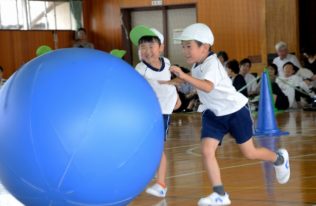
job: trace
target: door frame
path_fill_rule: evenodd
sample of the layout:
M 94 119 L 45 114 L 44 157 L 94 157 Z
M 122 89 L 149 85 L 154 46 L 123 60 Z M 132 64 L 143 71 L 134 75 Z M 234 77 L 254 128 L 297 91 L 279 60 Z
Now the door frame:
M 129 32 L 130 32 L 132 28 L 131 21 L 132 23 L 131 14 L 134 11 L 155 11 L 160 10 L 162 11 L 162 15 L 163 29 L 162 33 L 165 38 L 164 41 L 164 56 L 168 56 L 168 32 L 169 34 L 168 27 L 168 10 L 173 9 L 194 8 L 196 9 L 197 7 L 196 3 L 189 3 L 191 4 L 171 5 L 167 5 L 151 7 L 147 7 L 127 8 L 121 8 L 121 18 L 122 26 L 121 24 L 122 34 L 122 44 L 123 48 L 122 49 L 126 50 L 126 54 L 124 58 L 125 60 L 131 64 L 133 63 L 133 58 L 132 54 L 133 46 L 130 40 L 129 39 Z

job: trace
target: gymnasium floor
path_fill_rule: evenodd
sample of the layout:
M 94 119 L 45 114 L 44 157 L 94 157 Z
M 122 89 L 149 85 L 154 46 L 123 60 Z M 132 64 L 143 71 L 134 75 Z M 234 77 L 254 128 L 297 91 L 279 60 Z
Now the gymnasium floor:
M 316 112 L 291 111 L 277 115 L 279 126 L 282 130 L 290 132 L 290 135 L 279 138 L 265 138 L 256 140 L 257 143 L 274 149 L 275 145 L 288 148 L 291 158 L 291 178 L 288 184 L 284 185 L 279 185 L 274 178 L 274 171 L 272 166 L 258 161 L 252 161 L 244 159 L 235 143 L 229 136 L 225 137 L 223 144 L 218 151 L 218 157 L 226 190 L 229 192 L 233 206 L 316 206 Z M 159 199 L 143 193 L 129 206 L 189 206 L 196 205 L 200 197 L 210 193 L 210 185 L 203 169 L 199 147 L 200 114 L 196 113 L 189 114 L 177 114 L 173 116 L 169 136 L 166 147 L 169 162 L 168 175 L 168 184 L 169 190 L 166 199 Z M 21 206 L 15 203 L 0 185 L 0 206 Z
M 316 112 L 291 111 L 279 114 L 277 117 L 279 126 L 282 130 L 290 132 L 290 135 L 278 138 L 270 138 L 256 139 L 256 143 L 273 149 L 275 145 L 287 148 L 290 154 L 291 172 L 291 178 L 288 184 L 284 185 L 278 184 L 274 178 L 274 170 L 271 164 L 247 160 L 242 156 L 237 146 L 229 136 L 225 137 L 223 145 L 219 149 L 217 153 L 224 183 L 226 189 L 230 195 L 232 201 L 232 205 L 237 206 L 316 206 Z M 201 156 L 199 146 L 200 114 L 196 113 L 190 114 L 177 114 L 173 116 L 170 132 L 166 147 L 166 151 L 168 159 L 168 189 L 167 198 L 163 200 L 148 195 L 143 192 L 130 206 L 188 206 L 197 205 L 197 202 L 201 196 L 207 195 L 211 192 L 209 183 L 202 165 Z

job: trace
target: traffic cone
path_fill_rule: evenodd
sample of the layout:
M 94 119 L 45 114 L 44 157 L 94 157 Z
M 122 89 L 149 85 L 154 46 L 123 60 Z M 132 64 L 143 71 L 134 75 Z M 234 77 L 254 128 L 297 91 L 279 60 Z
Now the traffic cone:
M 257 126 L 255 130 L 255 136 L 276 136 L 287 135 L 290 133 L 286 132 L 282 132 L 277 126 L 276 120 L 275 118 L 273 101 L 272 97 L 270 93 L 269 84 L 267 74 L 266 72 L 263 72 L 261 79 L 260 97 L 259 102 L 259 108 L 258 115 Z

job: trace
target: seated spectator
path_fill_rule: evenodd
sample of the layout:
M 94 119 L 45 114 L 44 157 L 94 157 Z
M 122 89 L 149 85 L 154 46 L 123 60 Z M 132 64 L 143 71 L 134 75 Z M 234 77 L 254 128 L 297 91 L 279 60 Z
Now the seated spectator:
M 229 60 L 228 55 L 225 51 L 219 51 L 217 54 L 217 56 L 220 61 L 224 67 L 225 69 L 226 67 L 226 65 L 228 61 Z
M 297 71 L 296 75 L 300 77 L 304 80 L 314 81 L 313 80 L 314 75 L 309 69 L 305 68 L 301 68 Z
M 4 84 L 6 80 L 3 78 L 3 74 L 4 70 L 2 66 L 0 66 L 0 88 L 1 88 L 3 84 Z
M 181 105 L 179 109 L 175 110 L 175 112 L 190 112 L 195 111 L 195 108 L 199 105 L 197 105 L 199 101 L 198 100 L 198 96 L 195 88 L 190 84 L 186 82 L 183 82 L 176 86 L 177 88 L 178 94 L 182 104 Z
M 256 79 L 256 77 L 250 73 L 251 66 L 251 62 L 250 59 L 246 58 L 240 61 L 240 73 L 244 78 L 246 82 L 247 86 L 247 92 L 249 96 L 253 96 L 253 95 L 257 94 L 257 90 L 258 86 Z
M 284 77 L 277 77 L 276 82 L 279 86 L 285 95 L 288 97 L 289 101 L 289 108 L 293 108 L 297 107 L 296 101 L 300 102 L 301 98 L 304 98 L 307 103 L 311 102 L 311 96 L 313 96 L 314 95 L 310 89 L 310 85 L 309 85 L 308 81 L 303 81 L 303 79 L 297 75 L 296 74 L 299 69 L 299 68 L 294 65 L 294 64 L 290 62 L 286 62 L 283 67 Z
M 229 60 L 227 64 L 227 69 L 228 75 L 232 80 L 233 85 L 237 91 L 241 92 L 244 96 L 248 97 L 247 89 L 246 84 L 246 82 L 243 76 L 239 74 L 240 70 L 239 68 L 239 64 L 237 60 Z M 243 91 L 239 91 L 241 88 L 242 90 Z M 242 89 L 243 87 L 245 89 Z
M 275 104 L 275 108 L 279 110 L 285 110 L 289 108 L 289 101 L 287 97 L 282 91 L 276 82 L 276 79 L 278 75 L 278 69 L 276 65 L 274 64 L 272 64 L 268 66 L 269 76 L 270 77 L 272 93 L 274 98 Z
M 296 66 L 297 68 L 301 68 L 301 64 L 300 63 L 295 55 L 289 54 L 288 48 L 286 43 L 281 41 L 274 46 L 278 55 L 273 61 L 274 64 L 277 65 L 278 69 L 278 72 L 280 77 L 284 77 L 283 66 L 285 63 L 290 62 Z
M 86 30 L 83 28 L 79 28 L 76 34 L 76 38 L 74 43 L 73 46 L 73 47 L 82 48 L 92 48 L 93 50 L 94 46 L 92 43 L 91 43 L 87 41 L 87 39 Z
M 172 83 L 176 86 L 179 97 L 181 101 L 181 106 L 176 110 L 173 112 L 189 112 L 196 111 L 199 104 L 199 101 L 196 89 L 190 84 L 186 82 L 184 82 L 178 78 L 173 74 L 172 73 L 171 81 L 169 82 L 174 82 Z M 174 64 L 177 66 L 181 68 L 184 73 L 190 73 L 190 70 L 187 68 Z

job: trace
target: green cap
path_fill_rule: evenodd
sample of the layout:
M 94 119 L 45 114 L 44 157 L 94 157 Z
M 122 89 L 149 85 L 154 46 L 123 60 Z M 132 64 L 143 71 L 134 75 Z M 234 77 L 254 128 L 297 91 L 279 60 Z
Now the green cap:
M 110 53 L 112 55 L 119 58 L 123 58 L 126 53 L 126 50 L 113 49 Z
M 133 28 L 130 33 L 130 39 L 135 46 L 138 46 L 139 39 L 140 39 L 144 36 L 154 36 L 159 38 L 162 44 L 164 40 L 164 39 L 162 34 L 157 30 L 153 28 L 150 28 L 146 26 L 142 25 L 138 25 Z
M 48 46 L 46 45 L 41 45 L 43 46 L 39 46 L 36 51 L 36 56 L 40 56 L 53 50 Z

